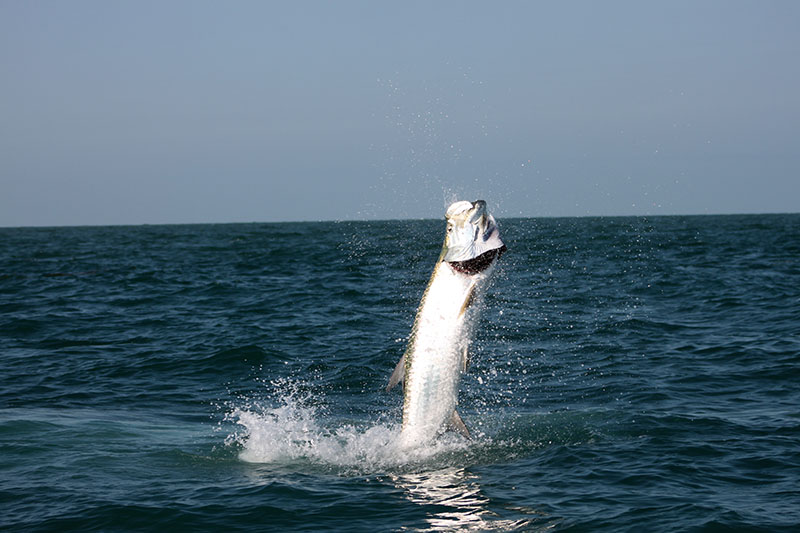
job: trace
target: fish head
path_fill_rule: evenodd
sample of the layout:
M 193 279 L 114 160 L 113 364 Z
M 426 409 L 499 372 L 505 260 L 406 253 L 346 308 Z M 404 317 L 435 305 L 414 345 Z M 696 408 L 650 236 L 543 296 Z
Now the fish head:
M 492 215 L 487 212 L 485 200 L 478 200 L 474 202 L 459 201 L 450 205 L 446 212 L 447 228 L 442 254 L 442 260 L 452 264 L 457 264 L 472 260 L 491 252 L 492 260 L 504 251 L 506 247 L 500 238 L 498 227 Z

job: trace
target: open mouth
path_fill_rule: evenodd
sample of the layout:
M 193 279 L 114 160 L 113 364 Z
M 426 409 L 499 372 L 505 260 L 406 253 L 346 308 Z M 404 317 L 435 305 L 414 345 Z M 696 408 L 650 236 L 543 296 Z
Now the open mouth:
M 495 259 L 500 257 L 508 248 L 504 245 L 500 248 L 490 250 L 472 259 L 464 261 L 459 261 L 447 262 L 451 267 L 458 272 L 470 275 L 476 274 L 484 271 L 492 264 Z

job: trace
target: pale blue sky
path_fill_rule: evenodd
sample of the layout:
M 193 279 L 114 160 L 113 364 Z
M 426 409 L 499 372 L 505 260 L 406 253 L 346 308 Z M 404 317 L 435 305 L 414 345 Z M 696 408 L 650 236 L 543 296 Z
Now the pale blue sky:
M 498 217 L 650 214 L 800 212 L 800 3 L 794 1 L 544 2 L 337 2 L 61 1 L 0 0 L 0 226 L 311 220 L 441 217 L 449 200 L 485 198 Z

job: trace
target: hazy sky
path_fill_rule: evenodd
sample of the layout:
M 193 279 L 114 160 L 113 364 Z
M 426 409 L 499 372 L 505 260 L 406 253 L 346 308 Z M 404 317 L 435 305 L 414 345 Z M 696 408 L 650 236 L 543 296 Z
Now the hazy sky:
M 386 2 L 374 1 L 34 1 L 0 0 L 0 226 L 310 220 L 441 217 L 449 200 L 485 198 L 499 217 L 650 214 L 798 212 L 800 203 L 800 1 L 732 1 Z

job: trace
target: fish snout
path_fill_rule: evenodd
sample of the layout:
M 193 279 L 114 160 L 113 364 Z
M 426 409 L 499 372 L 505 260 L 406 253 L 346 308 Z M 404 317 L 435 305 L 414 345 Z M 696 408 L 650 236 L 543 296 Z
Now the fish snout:
M 472 202 L 472 214 L 469 221 L 472 224 L 476 224 L 483 221 L 482 219 L 485 219 L 486 209 L 486 202 L 483 200 L 477 200 L 474 202 Z

